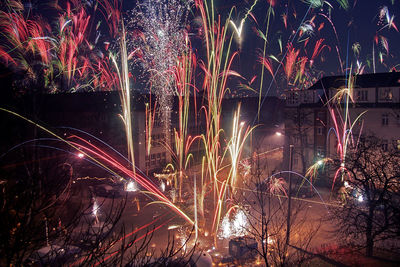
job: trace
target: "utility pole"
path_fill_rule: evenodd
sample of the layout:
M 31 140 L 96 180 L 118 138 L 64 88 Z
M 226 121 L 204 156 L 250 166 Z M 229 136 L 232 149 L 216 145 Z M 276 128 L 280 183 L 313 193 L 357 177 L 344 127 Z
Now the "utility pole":
M 195 236 L 196 244 L 198 241 L 198 226 L 197 209 L 197 193 L 196 178 L 196 172 L 194 175 L 194 208 L 195 230 Z
M 292 182 L 291 175 L 293 160 L 293 153 L 294 145 L 290 144 L 289 147 L 289 173 L 288 180 L 289 178 L 288 197 L 288 202 L 287 221 L 287 227 L 286 240 L 286 244 L 289 245 L 290 239 L 290 226 L 291 208 L 291 200 Z

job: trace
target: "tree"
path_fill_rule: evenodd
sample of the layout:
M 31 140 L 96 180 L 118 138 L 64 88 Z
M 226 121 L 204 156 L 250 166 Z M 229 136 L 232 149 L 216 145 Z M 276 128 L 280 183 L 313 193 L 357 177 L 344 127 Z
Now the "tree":
M 375 247 L 380 245 L 388 248 L 390 244 L 396 244 L 396 242 L 391 243 L 390 241 L 399 240 L 400 235 L 399 220 L 400 216 L 399 209 L 400 199 L 399 195 L 400 183 L 400 151 L 395 147 L 388 147 L 387 143 L 373 136 L 369 136 L 361 139 L 357 146 L 351 148 L 347 156 L 343 170 L 343 178 L 349 190 L 348 199 L 341 208 L 336 209 L 332 209 L 333 218 L 336 222 L 337 227 L 336 231 L 343 237 L 347 237 L 349 243 L 352 243 L 366 249 L 366 256 L 373 256 Z
M 148 228 L 145 234 L 138 235 L 137 231 L 128 231 L 130 227 L 121 219 L 127 200 L 127 196 L 120 198 L 98 198 L 95 202 L 95 192 L 86 184 L 82 183 L 74 177 L 73 163 L 62 157 L 62 152 L 52 156 L 29 149 L 19 149 L 6 153 L 6 157 L 2 157 L 2 166 L 0 176 L 0 237 L 2 241 L 0 245 L 0 266 L 16 266 L 29 265 L 34 261 L 38 261 L 46 265 L 60 266 L 66 264 L 75 264 L 83 266 L 126 266 L 174 266 L 172 262 L 184 265 L 191 260 L 196 261 L 194 252 L 197 248 L 184 249 L 186 244 L 176 244 L 173 239 L 168 239 L 166 248 L 156 252 L 151 246 L 154 229 Z M 94 212 L 100 206 L 101 214 L 97 217 Z M 48 252 L 44 254 L 38 252 L 44 249 Z M 37 146 L 32 149 L 37 151 Z
M 266 161 L 263 162 L 259 157 L 255 157 L 250 175 L 245 180 L 245 188 L 247 193 L 238 200 L 242 205 L 250 207 L 250 211 L 246 213 L 248 225 L 246 225 L 247 235 L 255 239 L 258 244 L 257 252 L 264 262 L 266 266 L 277 266 L 298 265 L 306 259 L 306 252 L 310 245 L 312 240 L 319 229 L 320 222 L 311 221 L 308 217 L 308 214 L 303 201 L 296 201 L 292 204 L 291 213 L 290 229 L 291 241 L 288 245 L 286 237 L 287 225 L 287 196 L 288 190 L 286 181 L 280 175 L 280 173 L 271 173 L 266 171 Z
M 294 156 L 300 159 L 301 168 L 294 166 L 294 170 L 299 171 L 304 175 L 307 171 L 307 169 L 312 163 L 313 157 L 314 155 L 310 153 L 314 150 L 312 139 L 314 134 L 314 116 L 315 110 L 301 106 L 293 108 L 287 108 L 285 124 L 285 135 L 289 144 L 285 144 L 289 147 L 289 145 L 294 145 Z

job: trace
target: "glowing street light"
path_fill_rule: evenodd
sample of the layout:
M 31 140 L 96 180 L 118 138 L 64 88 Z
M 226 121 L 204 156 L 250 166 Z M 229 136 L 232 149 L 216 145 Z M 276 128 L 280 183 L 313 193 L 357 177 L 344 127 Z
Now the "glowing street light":
M 134 192 L 138 190 L 138 189 L 135 182 L 131 181 L 127 184 L 126 189 L 126 191 L 130 192 Z
M 77 157 L 81 159 L 84 158 L 84 154 L 83 153 L 79 153 L 78 152 Z
M 162 182 L 160 186 L 163 193 L 164 191 L 165 193 L 166 186 L 164 182 Z

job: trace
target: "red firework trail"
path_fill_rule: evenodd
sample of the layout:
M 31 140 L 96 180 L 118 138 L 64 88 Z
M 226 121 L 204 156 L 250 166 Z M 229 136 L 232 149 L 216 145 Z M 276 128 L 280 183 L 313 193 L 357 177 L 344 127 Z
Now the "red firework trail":
M 124 166 L 117 160 L 113 157 L 98 147 L 90 143 L 79 136 L 74 135 L 70 138 L 75 138 L 84 143 L 85 144 L 70 141 L 71 144 L 80 148 L 84 152 L 93 157 L 97 157 L 100 161 L 99 162 L 116 169 L 118 172 L 123 174 L 134 180 L 147 190 L 157 197 L 160 201 L 169 206 L 179 214 L 186 220 L 193 225 L 193 221 L 183 212 L 170 201 L 156 186 L 145 177 L 136 172 L 135 173 L 131 170 Z

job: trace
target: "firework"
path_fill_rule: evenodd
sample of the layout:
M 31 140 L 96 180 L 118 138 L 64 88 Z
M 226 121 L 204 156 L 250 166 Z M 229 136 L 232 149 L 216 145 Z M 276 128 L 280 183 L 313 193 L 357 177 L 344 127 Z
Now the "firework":
M 81 137 L 76 135 L 71 135 L 68 140 L 60 136 L 46 128 L 19 114 L 0 107 L 0 110 L 22 119 L 38 128 L 71 147 L 79 153 L 81 153 L 93 162 L 115 176 L 124 179 L 132 179 L 142 186 L 150 194 L 156 197 L 159 200 L 154 202 L 164 204 L 168 206 L 174 210 L 184 218 L 191 224 L 195 224 L 190 218 L 167 198 L 148 178 L 141 174 L 133 171 L 125 167 L 125 163 L 121 162 L 120 160 L 109 154 L 104 150 Z M 128 159 L 122 158 L 123 162 Z M 128 163 L 132 164 L 129 160 Z
M 67 0 L 65 10 L 55 4 L 55 11 L 58 12 L 57 23 L 49 23 L 41 15 L 32 15 L 33 18 L 25 17 L 22 9 L 14 9 L 20 1 L 10 1 L 8 5 L 10 12 L 0 11 L 1 31 L 6 39 L 0 45 L 0 59 L 16 71 L 25 74 L 21 89 L 26 90 L 29 83 L 40 83 L 43 88 L 52 93 L 61 91 L 68 92 L 74 92 L 80 90 L 113 89 L 99 82 L 99 76 L 103 76 L 104 70 L 101 66 L 104 66 L 103 60 L 107 60 L 98 49 L 94 49 L 96 41 L 91 42 L 90 37 L 93 18 L 86 10 L 87 6 L 74 0 L 72 4 Z
M 159 106 L 162 121 L 166 138 L 166 143 L 170 143 L 170 128 L 172 97 L 174 94 L 174 79 L 172 70 L 175 66 L 178 58 L 186 48 L 185 35 L 185 27 L 190 5 L 190 1 L 185 2 L 176 0 L 167 1 L 163 0 L 155 1 L 144 1 L 137 6 L 132 12 L 127 25 L 131 33 L 127 45 L 133 49 L 139 48 L 141 57 L 134 61 L 133 64 L 137 70 L 142 70 L 142 78 L 150 88 L 151 92 L 156 95 Z
M 247 233 L 248 223 L 247 218 L 248 215 L 241 209 L 237 206 L 233 206 L 227 213 L 224 217 L 221 223 L 220 231 L 218 236 L 222 239 L 229 239 L 234 237 L 238 237 L 245 236 Z M 233 211 L 236 210 L 234 214 L 232 219 L 230 219 L 230 216 L 232 216 L 231 212 Z

